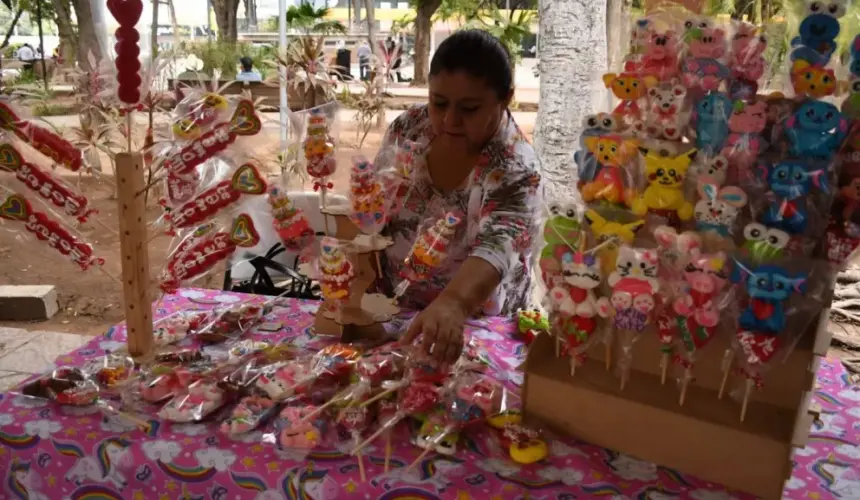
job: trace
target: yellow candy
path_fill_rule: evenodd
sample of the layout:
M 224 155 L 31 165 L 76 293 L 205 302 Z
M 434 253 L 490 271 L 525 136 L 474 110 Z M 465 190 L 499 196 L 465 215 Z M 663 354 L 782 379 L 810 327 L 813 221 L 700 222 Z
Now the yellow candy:
M 525 445 L 512 444 L 509 448 L 509 453 L 511 457 L 515 462 L 526 465 L 538 462 L 548 456 L 548 447 L 545 441 L 539 440 L 534 440 Z

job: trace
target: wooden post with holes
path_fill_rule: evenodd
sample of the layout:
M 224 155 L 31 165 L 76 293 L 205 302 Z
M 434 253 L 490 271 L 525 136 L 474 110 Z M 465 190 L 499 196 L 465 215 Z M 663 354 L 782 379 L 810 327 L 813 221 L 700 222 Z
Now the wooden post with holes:
M 143 156 L 139 153 L 123 153 L 118 154 L 116 160 L 116 175 L 121 253 L 124 308 L 127 327 L 127 345 L 130 356 L 136 360 L 146 359 L 152 353 L 153 341 L 153 324 L 149 288 L 150 288 L 146 210 L 144 193 L 145 183 Z

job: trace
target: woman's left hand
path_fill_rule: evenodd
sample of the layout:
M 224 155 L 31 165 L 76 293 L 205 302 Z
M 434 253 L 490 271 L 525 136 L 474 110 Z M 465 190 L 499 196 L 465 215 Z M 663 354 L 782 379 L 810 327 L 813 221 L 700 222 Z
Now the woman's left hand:
M 426 352 L 433 355 L 437 360 L 447 363 L 455 363 L 463 350 L 466 315 L 461 304 L 454 299 L 447 297 L 443 294 L 438 297 L 425 309 L 414 318 L 401 342 L 405 345 L 410 345 L 417 337 L 421 335 L 421 343 Z

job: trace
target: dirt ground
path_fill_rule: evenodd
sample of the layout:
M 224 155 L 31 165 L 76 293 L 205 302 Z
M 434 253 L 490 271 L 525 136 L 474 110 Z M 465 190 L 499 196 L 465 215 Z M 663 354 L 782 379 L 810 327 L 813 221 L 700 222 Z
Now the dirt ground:
M 74 185 L 78 185 L 99 213 L 85 224 L 76 228 L 82 237 L 94 246 L 96 254 L 105 258 L 104 273 L 94 268 L 84 272 L 43 243 L 36 240 L 23 230 L 21 224 L 0 220 L 0 283 L 16 285 L 51 284 L 56 286 L 59 297 L 60 312 L 50 320 L 36 323 L 0 322 L 0 326 L 4 326 L 92 335 L 102 334 L 112 325 L 123 321 L 121 286 L 115 277 L 121 276 L 119 257 L 120 247 L 118 235 L 117 202 L 113 195 L 112 172 L 106 170 L 104 180 L 89 175 L 79 178 L 77 174 L 62 171 L 67 181 Z M 356 129 L 352 123 L 341 123 L 337 155 L 339 169 L 331 179 L 334 193 L 347 194 L 350 159 L 360 154 L 372 159 L 379 148 L 382 136 L 381 131 L 371 131 L 361 148 L 357 148 Z M 267 128 L 259 135 L 236 144 L 237 148 L 261 162 L 267 170 L 270 182 L 280 182 L 280 170 L 273 160 L 278 155 L 278 130 Z M 150 274 L 154 280 L 158 277 L 172 240 L 168 235 L 154 237 L 149 246 Z M 223 283 L 223 265 L 203 280 L 195 282 L 194 286 L 220 288 Z M 285 186 L 292 190 L 312 190 L 312 183 L 291 175 Z M 151 196 L 149 201 L 148 220 L 154 223 L 162 213 L 157 204 L 157 196 Z M 0 186 L 15 187 L 27 196 L 10 174 L 0 173 Z M 110 162 L 103 156 L 103 164 L 109 169 Z M 50 167 L 46 162 L 36 162 L 46 168 Z M 37 158 L 41 156 L 34 153 L 30 157 Z M 142 129 L 135 132 L 142 134 Z

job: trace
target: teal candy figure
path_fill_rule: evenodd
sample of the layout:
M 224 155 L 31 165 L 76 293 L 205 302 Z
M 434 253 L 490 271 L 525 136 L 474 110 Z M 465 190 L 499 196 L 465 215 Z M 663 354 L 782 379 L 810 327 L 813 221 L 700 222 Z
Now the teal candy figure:
M 819 169 L 812 170 L 805 163 L 796 161 L 782 161 L 769 168 L 760 166 L 757 170 L 758 176 L 767 183 L 774 198 L 767 208 L 762 218 L 763 223 L 783 230 L 792 234 L 801 234 L 805 232 L 809 220 L 807 202 L 807 198 L 814 187 L 825 193 L 829 193 L 829 188 L 825 170 Z
M 793 156 L 804 158 L 811 158 L 830 159 L 841 144 L 848 132 L 848 121 L 835 105 L 827 102 L 810 99 L 801 104 L 798 108 L 785 122 L 785 132 L 790 144 L 789 152 Z

